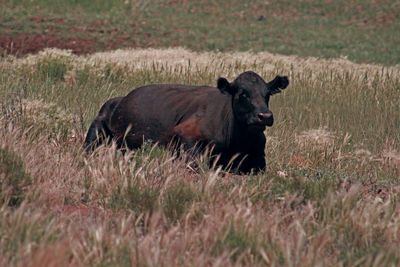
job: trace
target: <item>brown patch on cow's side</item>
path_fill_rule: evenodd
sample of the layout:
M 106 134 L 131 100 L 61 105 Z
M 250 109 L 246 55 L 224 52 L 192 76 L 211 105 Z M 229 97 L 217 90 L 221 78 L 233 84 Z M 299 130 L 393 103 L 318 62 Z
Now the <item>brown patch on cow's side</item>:
M 203 120 L 204 119 L 198 118 L 193 118 L 181 123 L 174 127 L 174 134 L 175 134 L 184 139 L 193 140 L 198 140 L 196 141 L 202 140 L 204 139 L 204 135 L 202 130 L 201 129 L 201 124 Z

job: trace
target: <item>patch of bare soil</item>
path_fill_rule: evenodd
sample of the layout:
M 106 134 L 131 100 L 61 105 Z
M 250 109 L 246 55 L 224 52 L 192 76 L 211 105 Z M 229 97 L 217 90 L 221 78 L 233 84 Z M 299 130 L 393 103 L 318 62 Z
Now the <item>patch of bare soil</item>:
M 65 38 L 51 34 L 18 33 L 19 34 L 6 34 L 0 35 L 0 50 L 3 54 L 21 56 L 32 53 L 36 53 L 46 48 L 51 48 L 70 49 L 73 53 L 78 54 L 83 54 L 92 53 L 98 50 L 98 45 L 95 39 L 85 39 L 77 37 L 71 37 Z
M 0 56 L 9 55 L 14 55 L 20 57 L 29 54 L 34 54 L 46 48 L 55 48 L 71 50 L 76 55 L 93 53 L 98 51 L 113 50 L 124 47 L 136 47 L 135 35 L 129 34 L 118 29 L 105 29 L 102 27 L 104 23 L 97 21 L 92 22 L 87 26 L 75 26 L 68 27 L 66 21 L 62 19 L 40 16 L 34 16 L 29 20 L 41 29 L 37 32 L 33 33 L 20 32 L 16 33 L 9 30 L 4 31 L 0 33 Z M 60 29 L 58 26 L 64 26 Z

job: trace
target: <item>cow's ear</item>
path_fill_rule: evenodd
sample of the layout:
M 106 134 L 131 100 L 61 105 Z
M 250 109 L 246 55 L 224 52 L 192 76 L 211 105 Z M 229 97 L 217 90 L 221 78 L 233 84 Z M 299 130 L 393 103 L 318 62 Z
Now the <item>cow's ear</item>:
M 268 83 L 267 84 L 267 90 L 270 95 L 271 95 L 282 92 L 281 91 L 281 89 L 285 89 L 289 84 L 289 81 L 287 76 L 276 76 L 273 80 Z
M 234 89 L 231 85 L 226 78 L 224 78 L 220 77 L 217 82 L 217 86 L 220 91 L 225 94 L 229 94 L 233 95 L 234 93 Z

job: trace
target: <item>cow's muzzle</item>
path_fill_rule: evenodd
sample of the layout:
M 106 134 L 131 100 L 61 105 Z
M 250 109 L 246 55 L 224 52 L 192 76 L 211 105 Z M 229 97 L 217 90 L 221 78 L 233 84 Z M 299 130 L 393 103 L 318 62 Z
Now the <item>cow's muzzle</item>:
M 270 127 L 272 126 L 274 121 L 272 112 L 260 112 L 262 113 L 258 113 L 257 116 L 256 116 L 259 123 Z

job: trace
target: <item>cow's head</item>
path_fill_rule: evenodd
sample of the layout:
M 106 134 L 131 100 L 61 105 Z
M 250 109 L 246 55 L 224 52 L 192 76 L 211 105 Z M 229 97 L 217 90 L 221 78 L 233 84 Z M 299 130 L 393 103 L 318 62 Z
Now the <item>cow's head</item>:
M 222 93 L 232 95 L 232 105 L 234 114 L 239 123 L 247 125 L 249 127 L 257 129 L 265 129 L 265 126 L 272 126 L 274 121 L 272 112 L 269 109 L 269 100 L 271 95 L 279 93 L 288 86 L 289 82 L 287 76 L 277 76 L 271 81 L 267 83 L 257 74 L 251 71 L 248 71 L 241 74 L 230 84 L 225 78 L 219 78 L 217 84 L 218 87 Z

